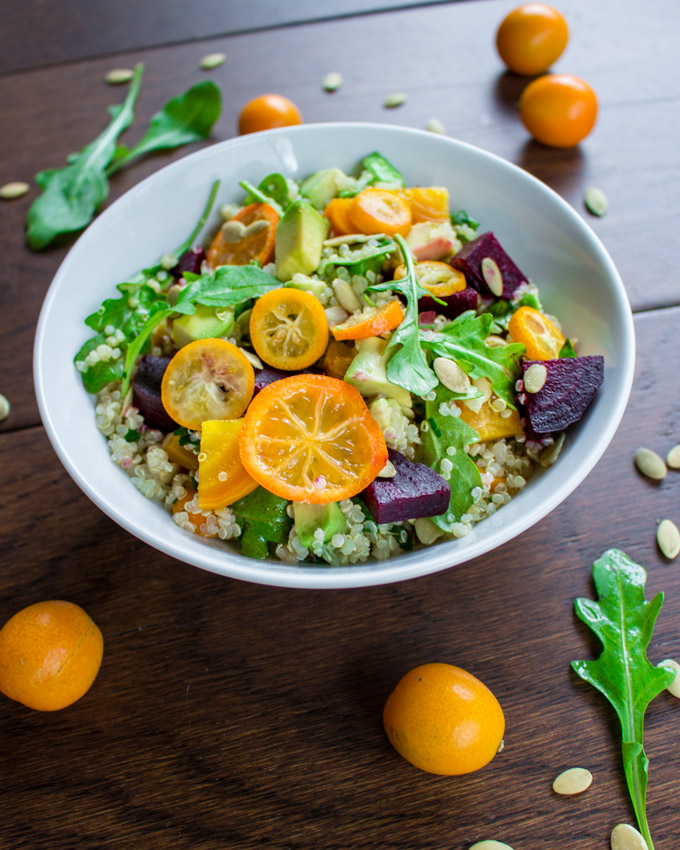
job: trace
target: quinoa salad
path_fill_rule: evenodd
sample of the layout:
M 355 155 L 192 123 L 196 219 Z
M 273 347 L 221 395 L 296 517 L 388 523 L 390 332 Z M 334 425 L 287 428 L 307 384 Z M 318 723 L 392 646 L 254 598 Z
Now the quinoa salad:
M 603 357 L 579 355 L 556 317 L 543 310 L 538 284 L 522 272 L 493 232 L 484 230 L 469 211 L 456 210 L 445 186 L 408 186 L 397 168 L 376 151 L 363 159 L 352 176 L 333 166 L 296 181 L 274 172 L 255 185 L 243 179 L 237 202 L 220 207 L 221 224 L 205 245 L 197 241 L 214 207 L 219 185 L 214 185 L 200 220 L 185 243 L 127 281 L 85 321 L 93 333 L 74 358 L 86 390 L 95 397 L 95 419 L 114 461 L 143 495 L 159 503 L 186 533 L 232 542 L 248 558 L 275 557 L 286 563 L 351 565 L 462 537 L 521 492 L 536 470 L 557 462 L 568 427 L 580 419 L 603 381 Z

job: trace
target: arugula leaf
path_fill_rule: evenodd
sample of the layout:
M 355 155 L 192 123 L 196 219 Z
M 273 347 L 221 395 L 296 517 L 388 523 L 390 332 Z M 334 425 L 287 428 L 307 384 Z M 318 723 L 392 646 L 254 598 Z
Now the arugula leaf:
M 253 202 L 265 203 L 269 205 L 275 210 L 279 217 L 283 217 L 284 209 L 278 201 L 262 189 L 262 181 L 260 186 L 256 187 L 247 180 L 243 180 L 238 183 L 248 194 L 245 200 L 246 204 L 255 203 Z M 289 200 L 288 205 L 292 202 Z
M 452 213 L 450 217 L 452 225 L 463 225 L 471 228 L 472 230 L 476 230 L 479 226 L 479 222 L 472 218 L 466 211 L 461 209 Z
M 565 342 L 560 350 L 558 357 L 561 358 L 573 358 L 577 356 L 575 350 L 571 341 L 567 338 Z
M 451 533 L 453 526 L 473 503 L 472 490 L 476 487 L 481 487 L 481 474 L 476 464 L 465 450 L 465 446 L 480 441 L 476 431 L 458 416 L 440 414 L 440 406 L 463 396 L 452 393 L 440 385 L 436 392 L 436 399 L 425 402 L 425 415 L 429 428 L 421 434 L 421 445 L 419 451 L 419 460 L 441 474 L 441 461 L 446 458 L 454 465 L 447 480 L 451 489 L 451 497 L 448 511 L 443 515 L 429 518 L 443 531 Z M 453 453 L 449 454 L 448 449 L 454 449 Z
M 326 258 L 322 259 L 317 270 L 318 275 L 324 277 L 329 271 L 334 275 L 334 269 L 342 266 L 346 268 L 350 274 L 365 275 L 368 270 L 379 272 L 386 257 L 393 253 L 397 249 L 394 241 L 388 237 L 376 236 L 377 245 L 373 253 L 365 255 L 365 247 L 361 247 L 335 259 Z
M 127 348 L 121 392 L 123 398 L 129 387 L 134 366 L 153 330 L 163 321 L 176 313 L 187 315 L 193 315 L 198 304 L 216 307 L 236 306 L 251 299 L 259 297 L 272 289 L 282 286 L 279 280 L 256 266 L 223 266 L 210 273 L 200 276 L 185 274 L 187 285 L 182 288 L 175 303 L 171 306 L 166 302 L 157 302 L 157 311 L 151 314 Z
M 572 661 L 572 667 L 579 677 L 600 691 L 609 701 L 617 713 L 622 729 L 624 767 L 627 783 L 640 831 L 651 850 L 653 846 L 646 817 L 646 793 L 648 773 L 648 761 L 643 748 L 643 731 L 644 715 L 649 702 L 673 682 L 676 673 L 668 668 L 653 666 L 647 658 L 647 650 L 655 622 L 663 602 L 663 593 L 659 593 L 650 603 L 645 599 L 646 571 L 621 551 L 614 549 L 606 551 L 594 564 L 593 575 L 598 601 L 582 598 L 575 600 L 576 615 L 599 637 L 604 649 L 596 661 Z
M 123 104 L 110 110 L 113 117 L 108 127 L 93 141 L 84 147 L 79 153 L 70 155 L 66 167 L 41 172 L 35 176 L 36 182 L 43 192 L 30 206 L 27 216 L 27 238 L 30 247 L 35 250 L 43 249 L 58 236 L 80 230 L 89 224 L 98 208 L 108 196 L 109 186 L 105 170 L 114 156 L 119 135 L 130 126 L 134 117 L 134 106 L 140 87 L 144 65 L 138 64 L 127 95 Z
M 141 140 L 131 150 L 121 145 L 115 152 L 115 159 L 105 172 L 110 176 L 136 158 L 153 151 L 174 148 L 207 138 L 220 114 L 221 108 L 221 92 L 219 86 L 213 82 L 207 80 L 194 85 L 181 95 L 171 99 L 151 118 L 149 128 Z
M 413 257 L 403 238 L 397 234 L 395 239 L 403 255 L 407 272 L 404 277 L 368 287 L 369 291 L 397 291 L 406 298 L 407 305 L 404 319 L 391 335 L 384 353 L 388 354 L 397 349 L 391 356 L 387 366 L 387 376 L 391 382 L 419 396 L 423 397 L 438 385 L 438 379 L 428 364 L 424 351 L 421 347 L 418 323 L 418 299 L 425 296 L 434 297 L 418 281 L 415 274 Z
M 287 512 L 288 501 L 273 494 L 261 486 L 251 493 L 235 502 L 231 507 L 242 533 L 239 539 L 241 552 L 244 556 L 261 559 L 269 556 L 269 543 L 282 544 L 287 542 L 292 522 Z
M 258 194 L 253 194 L 252 185 L 247 181 L 241 181 L 239 185 L 243 187 L 250 186 L 249 194 L 245 200 L 246 205 L 256 201 L 268 203 L 276 209 L 286 210 L 298 195 L 297 186 L 293 181 L 287 180 L 285 176 L 279 173 L 272 173 L 263 178 L 255 191 Z M 290 189 L 292 182 L 294 192 Z
M 491 332 L 493 317 L 487 313 L 478 316 L 472 311 L 466 311 L 445 327 L 438 333 L 430 333 L 422 342 L 423 347 L 442 357 L 453 359 L 463 368 L 472 380 L 484 377 L 489 380 L 496 395 L 504 400 L 509 407 L 515 409 L 515 383 L 520 374 L 519 359 L 526 349 L 522 343 L 515 343 L 496 347 L 488 346 L 485 341 Z
M 393 165 L 378 152 L 374 152 L 361 160 L 362 172 L 352 185 L 338 193 L 338 197 L 353 197 L 368 186 L 379 184 L 391 188 L 404 188 L 405 183 L 402 175 Z

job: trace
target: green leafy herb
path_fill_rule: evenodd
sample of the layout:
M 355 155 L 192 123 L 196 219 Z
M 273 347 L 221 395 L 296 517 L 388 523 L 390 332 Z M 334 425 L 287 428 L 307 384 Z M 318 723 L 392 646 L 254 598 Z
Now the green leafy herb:
M 198 453 L 200 449 L 200 438 L 196 436 L 196 432 L 191 431 L 185 427 L 181 426 L 173 432 L 177 436 L 180 446 L 185 447 Z
M 438 333 L 431 333 L 423 339 L 422 346 L 439 356 L 455 360 L 465 371 L 471 379 L 485 378 L 489 380 L 496 395 L 504 400 L 509 407 L 515 409 L 515 383 L 520 374 L 519 359 L 526 349 L 522 343 L 512 343 L 508 345 L 495 347 L 487 345 L 485 341 L 491 332 L 494 318 L 487 313 L 478 316 L 472 311 L 467 311 L 448 324 Z
M 248 193 L 245 200 L 246 205 L 254 202 L 265 203 L 271 206 L 280 217 L 283 216 L 284 208 L 275 198 L 262 188 L 262 184 L 266 182 L 270 178 L 276 177 L 270 174 L 269 177 L 262 181 L 258 187 L 246 180 L 239 181 L 239 185 Z M 290 205 L 291 200 L 287 201 L 286 206 Z M 280 198 L 281 195 L 280 191 L 276 190 Z M 283 175 L 275 175 L 279 178 Z
M 413 258 L 410 250 L 401 236 L 396 234 L 395 239 L 403 255 L 407 273 L 404 277 L 368 287 L 370 291 L 397 291 L 405 297 L 407 304 L 404 319 L 391 335 L 384 354 L 393 353 L 387 365 L 387 377 L 393 383 L 423 397 L 438 385 L 438 379 L 428 364 L 426 356 L 421 346 L 418 322 L 418 299 L 425 296 L 432 297 L 431 293 L 418 282 L 415 274 Z
M 125 435 L 124 439 L 128 442 L 139 442 L 142 436 L 141 432 L 133 429 L 129 429 Z
M 137 157 L 155 150 L 173 148 L 207 137 L 220 112 L 221 96 L 218 87 L 210 81 L 205 81 L 193 87 L 181 96 L 171 99 L 151 120 L 149 128 L 142 140 L 131 150 L 118 143 L 118 138 L 133 122 L 135 104 L 141 83 L 144 65 L 139 64 L 136 69 L 124 104 L 109 107 L 111 122 L 101 134 L 79 152 L 69 154 L 66 167 L 39 172 L 35 178 L 42 192 L 29 209 L 26 220 L 28 245 L 35 250 L 44 249 L 58 236 L 79 231 L 88 225 L 109 193 L 108 177 Z
M 474 502 L 472 492 L 475 487 L 481 487 L 481 474 L 473 459 L 465 452 L 465 446 L 479 441 L 478 433 L 458 416 L 444 415 L 440 412 L 442 404 L 448 405 L 450 401 L 463 397 L 449 391 L 441 385 L 437 388 L 435 400 L 425 402 L 425 414 L 429 427 L 421 435 L 421 442 L 418 459 L 442 475 L 441 461 L 445 459 L 449 460 L 453 466 L 448 478 L 451 494 L 449 508 L 444 515 L 430 518 L 434 523 L 445 532 L 450 533 L 453 526 Z
M 269 543 L 282 544 L 287 542 L 292 520 L 287 513 L 288 501 L 271 493 L 262 487 L 259 487 L 250 494 L 240 499 L 231 506 L 236 520 L 242 531 L 240 540 L 241 553 L 247 557 L 263 559 L 269 556 Z
M 121 133 L 131 125 L 134 117 L 134 106 L 140 87 L 144 65 L 137 65 L 124 104 L 111 108 L 112 119 L 108 127 L 94 140 L 77 153 L 69 156 L 68 165 L 62 168 L 43 171 L 36 175 L 36 182 L 43 191 L 30 207 L 27 216 L 27 238 L 31 249 L 40 250 L 50 244 L 57 236 L 80 230 L 89 224 L 98 208 L 108 195 L 109 189 L 106 170 L 116 151 L 117 140 Z
M 402 175 L 393 165 L 378 152 L 374 152 L 361 160 L 362 172 L 352 185 L 338 192 L 339 197 L 352 197 L 368 186 L 379 184 L 384 187 L 397 188 L 404 188 L 405 184 Z
M 317 272 L 322 277 L 328 274 L 335 276 L 335 269 L 341 266 L 346 268 L 351 275 L 364 275 L 369 271 L 379 272 L 386 258 L 396 250 L 396 243 L 388 237 L 375 237 L 377 242 L 375 250 L 369 254 L 365 254 L 365 245 L 335 259 L 325 258 L 321 260 Z
M 101 345 L 107 344 L 110 329 L 122 336 L 114 345 L 123 354 L 129 345 L 158 312 L 167 309 L 166 291 L 155 276 L 162 270 L 158 264 L 140 272 L 129 281 L 117 285 L 121 297 L 106 299 L 97 311 L 86 318 L 85 323 L 96 332 L 95 336 L 86 341 L 74 358 L 76 365 L 80 364 L 83 383 L 88 392 L 97 393 L 110 382 L 123 378 L 125 364 L 124 357 L 100 359 L 94 364 L 87 363 L 87 355 Z M 213 185 L 207 202 L 196 226 L 190 235 L 174 253 L 178 257 L 191 247 L 210 214 L 219 186 L 218 180 Z M 166 288 L 171 280 L 166 280 L 164 284 Z M 152 330 L 161 320 L 152 324 Z
M 116 149 L 114 161 L 107 169 L 108 176 L 129 164 L 133 159 L 157 150 L 171 149 L 207 138 L 220 114 L 221 108 L 221 90 L 214 82 L 206 80 L 191 87 L 185 93 L 170 100 L 151 119 L 149 127 L 143 138 L 131 150 L 122 145 Z
M 653 666 L 647 658 L 647 650 L 655 622 L 663 602 L 663 594 L 659 593 L 650 603 L 645 598 L 646 572 L 621 550 L 607 550 L 594 564 L 593 575 L 598 601 L 581 598 L 575 601 L 576 614 L 599 637 L 604 649 L 596 661 L 572 661 L 572 667 L 581 678 L 595 687 L 609 700 L 618 715 L 622 731 L 624 768 L 628 787 L 640 831 L 651 850 L 653 846 L 646 817 L 646 793 L 648 773 L 648 761 L 643 748 L 643 731 L 644 715 L 649 702 L 674 681 L 675 672 L 667 668 Z
M 215 307 L 227 307 L 239 305 L 245 301 L 258 298 L 272 289 L 280 287 L 280 281 L 260 268 L 252 266 L 223 266 L 212 272 L 201 276 L 196 276 L 188 273 L 184 276 L 187 283 L 181 290 L 174 305 L 170 306 L 167 302 L 158 302 L 157 311 L 151 314 L 127 349 L 121 392 L 124 397 L 128 389 L 137 357 L 141 354 L 147 341 L 155 329 L 160 323 L 174 314 L 194 315 L 197 304 Z
M 559 358 L 573 358 L 577 356 L 576 352 L 571 341 L 567 338 L 565 342 L 560 350 L 559 354 Z
M 521 297 L 517 306 L 521 307 L 523 306 L 527 306 L 539 311 L 542 311 L 542 306 L 538 296 L 534 293 L 528 292 L 530 293 L 526 293 Z
M 456 226 L 465 226 L 475 230 L 479 227 L 479 222 L 469 216 L 465 210 L 458 210 L 450 215 L 452 225 Z

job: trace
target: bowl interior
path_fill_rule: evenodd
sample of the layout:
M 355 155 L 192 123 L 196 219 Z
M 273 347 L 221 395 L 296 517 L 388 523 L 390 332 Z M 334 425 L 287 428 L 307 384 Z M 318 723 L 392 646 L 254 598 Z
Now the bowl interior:
M 379 125 L 335 124 L 295 127 L 235 139 L 190 155 L 149 177 L 104 211 L 75 244 L 57 273 L 45 299 L 36 334 L 34 368 L 37 397 L 43 421 L 54 448 L 74 480 L 105 513 L 143 541 L 187 563 L 233 577 L 270 585 L 332 588 L 371 585 L 409 578 L 449 567 L 490 551 L 540 520 L 570 494 L 594 466 L 612 438 L 623 413 L 631 387 L 634 364 L 634 333 L 627 295 L 613 263 L 593 232 L 565 201 L 529 174 L 493 155 L 451 139 L 411 129 Z M 566 335 L 577 337 L 581 354 L 602 354 L 605 359 L 605 382 L 583 420 L 569 430 L 559 463 L 533 478 L 526 490 L 462 539 L 445 542 L 383 561 L 350 567 L 288 566 L 276 560 L 256 561 L 242 557 L 234 546 L 189 535 L 172 522 L 164 508 L 140 495 L 122 470 L 110 462 L 105 440 L 94 425 L 93 399 L 86 394 L 72 360 L 89 333 L 82 320 L 107 297 L 115 296 L 114 287 L 183 242 L 198 220 L 214 179 L 222 181 L 215 210 L 203 233 L 205 239 L 218 224 L 218 205 L 243 197 L 237 181 L 247 179 L 256 183 L 273 170 L 297 179 L 334 164 L 352 173 L 363 156 L 377 149 L 403 172 L 408 185 L 442 185 L 448 188 L 453 209 L 464 208 L 481 223 L 480 232 L 492 229 L 520 268 L 539 286 L 545 308 L 559 317 Z

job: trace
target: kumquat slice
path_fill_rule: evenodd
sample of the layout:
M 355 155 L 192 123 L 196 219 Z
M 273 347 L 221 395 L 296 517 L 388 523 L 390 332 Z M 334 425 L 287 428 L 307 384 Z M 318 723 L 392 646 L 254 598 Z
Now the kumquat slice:
M 195 341 L 181 348 L 171 360 L 164 374 L 161 386 L 161 396 L 164 407 L 171 417 L 181 425 L 192 430 L 200 430 L 204 421 L 211 419 L 233 419 L 242 416 L 254 392 L 254 369 L 243 353 L 234 345 L 225 340 L 209 338 Z
M 396 328 L 404 320 L 404 311 L 401 303 L 397 298 L 380 307 L 367 307 L 362 312 L 351 316 L 344 322 L 333 327 L 331 331 L 335 340 L 356 340 L 379 336 Z
M 213 269 L 226 265 L 246 265 L 257 261 L 262 267 L 274 258 L 276 228 L 280 217 L 272 207 L 264 203 L 254 203 L 243 208 L 231 219 L 223 224 L 211 244 L 206 257 L 207 264 Z
M 466 288 L 466 279 L 464 273 L 444 262 L 438 261 L 422 261 L 415 264 L 415 274 L 419 283 L 435 297 L 444 298 Z M 406 276 L 406 269 L 405 265 L 399 265 L 394 273 L 394 279 L 398 280 Z
M 350 218 L 350 209 L 352 205 L 353 198 L 334 198 L 328 204 L 323 214 L 329 220 L 332 232 L 334 236 L 353 234 L 357 230 Z
M 412 227 L 412 215 L 411 208 L 407 200 L 399 194 L 389 190 L 372 187 L 367 187 L 355 196 L 349 209 L 350 219 L 358 232 L 366 234 L 406 235 Z
M 357 390 L 343 381 L 323 375 L 301 374 L 282 379 L 266 387 L 256 395 L 247 411 L 239 438 L 241 461 L 252 478 L 275 495 L 297 502 L 324 504 L 349 498 L 361 492 L 383 468 L 388 458 L 387 448 L 380 427 L 370 414 L 365 402 Z
M 443 187 L 433 186 L 429 187 L 415 187 L 403 189 L 403 194 L 411 208 L 413 223 L 427 221 L 444 222 L 449 220 L 449 197 L 448 190 Z
M 203 423 L 201 437 L 200 452 L 198 456 L 199 466 L 198 497 L 200 510 L 217 510 L 231 504 L 255 490 L 258 485 L 246 471 L 240 459 L 238 438 L 243 425 L 243 418 L 233 420 L 208 420 Z
M 305 369 L 322 357 L 328 344 L 329 332 L 325 311 L 320 301 L 311 293 L 293 288 L 280 288 L 271 291 L 260 297 L 254 305 L 250 319 L 250 338 L 257 355 L 269 365 L 283 370 L 294 371 Z
M 508 323 L 508 331 L 514 342 L 524 343 L 526 350 L 526 357 L 531 360 L 549 360 L 558 358 L 560 351 L 566 340 L 560 331 L 547 317 L 537 310 L 528 306 L 521 306 L 511 317 Z

